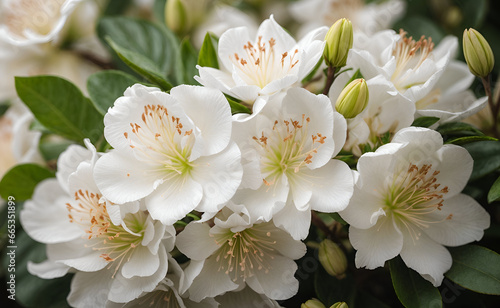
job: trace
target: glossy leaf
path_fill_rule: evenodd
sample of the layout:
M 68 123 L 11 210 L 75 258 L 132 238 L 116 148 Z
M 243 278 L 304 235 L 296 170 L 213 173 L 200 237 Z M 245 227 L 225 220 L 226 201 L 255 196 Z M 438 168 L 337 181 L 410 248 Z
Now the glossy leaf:
M 490 173 L 494 171 L 500 167 L 500 141 L 481 141 L 464 145 L 471 155 L 474 161 L 474 165 L 471 177 L 472 180 L 477 179 Z
M 219 68 L 217 47 L 218 45 L 217 39 L 214 35 L 209 32 L 207 32 L 204 39 L 198 58 L 198 64 L 202 67 L 209 67 L 218 69 Z
M 420 117 L 416 119 L 415 119 L 411 126 L 419 127 L 423 127 L 427 128 L 431 126 L 440 120 L 438 117 Z
M 51 171 L 39 165 L 33 164 L 20 164 L 9 170 L 3 177 L 0 182 L 0 194 L 3 199 L 7 200 L 9 196 L 13 196 L 16 201 L 22 201 L 30 199 L 37 184 L 45 179 L 54 177 L 54 173 Z

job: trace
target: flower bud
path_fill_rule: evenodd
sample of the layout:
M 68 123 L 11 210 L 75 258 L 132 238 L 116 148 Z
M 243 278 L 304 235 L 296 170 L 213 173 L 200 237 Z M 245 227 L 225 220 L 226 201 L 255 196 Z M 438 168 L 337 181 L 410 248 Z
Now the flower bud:
M 322 265 L 327 272 L 332 276 L 336 276 L 338 278 L 343 278 L 345 271 L 347 267 L 347 260 L 345 255 L 339 246 L 330 240 L 326 239 L 320 243 L 319 252 L 319 260 Z
M 168 28 L 177 34 L 181 34 L 187 32 L 190 26 L 186 10 L 185 3 L 181 0 L 167 0 L 165 7 L 165 22 Z
M 312 299 L 305 302 L 306 303 L 301 304 L 301 308 L 326 308 L 319 300 L 315 299 Z
M 361 79 L 356 79 L 351 82 L 343 89 L 338 98 L 335 105 L 336 110 L 340 113 L 346 118 L 352 118 L 356 116 L 362 112 L 366 107 L 368 103 L 369 97 L 369 93 L 367 85 L 365 79 L 359 78 Z
M 492 51 L 487 41 L 479 32 L 472 28 L 468 30 L 466 29 L 463 34 L 463 46 L 464 56 L 467 63 L 470 71 L 475 75 L 479 77 L 486 77 L 493 70 L 494 64 L 494 56 Z
M 342 67 L 346 65 L 347 58 L 349 49 L 351 49 L 353 44 L 353 32 L 352 23 L 347 18 L 343 18 L 336 21 L 331 27 L 325 37 L 326 43 L 324 51 L 324 57 L 326 62 L 328 66 L 335 67 Z
M 338 302 L 336 303 L 329 307 L 332 308 L 348 308 L 348 305 L 344 302 Z

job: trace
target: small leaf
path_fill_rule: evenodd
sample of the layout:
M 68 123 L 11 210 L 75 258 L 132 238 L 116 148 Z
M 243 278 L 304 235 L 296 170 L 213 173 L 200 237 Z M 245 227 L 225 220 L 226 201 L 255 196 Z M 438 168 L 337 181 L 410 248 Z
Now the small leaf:
M 0 182 L 0 194 L 2 198 L 6 200 L 9 196 L 13 196 L 18 201 L 23 201 L 31 198 L 36 185 L 43 180 L 49 178 L 54 177 L 54 173 L 51 171 L 41 166 L 34 164 L 20 164 L 22 165 L 17 165 L 8 171 L 3 177 Z
M 228 100 L 231 110 L 232 114 L 243 113 L 251 114 L 252 113 L 250 109 L 244 105 L 238 102 L 234 99 L 226 95 L 226 99 Z
M 199 54 L 197 63 L 202 67 L 209 67 L 219 69 L 218 56 L 217 49 L 218 43 L 217 39 L 214 35 L 207 31 Z
M 482 132 L 473 126 L 469 124 L 461 122 L 450 122 L 440 125 L 437 129 L 437 131 L 443 135 L 462 135 L 460 136 L 467 135 L 472 135 L 476 136 L 480 135 L 484 135 Z
M 450 144 L 463 145 L 474 142 L 481 141 L 499 141 L 496 138 L 488 136 L 466 136 L 464 137 L 460 137 L 449 140 L 446 141 L 446 144 Z
M 149 81 L 159 86 L 162 90 L 166 91 L 170 90 L 174 86 L 165 79 L 162 73 L 153 61 L 147 58 L 142 55 L 132 51 L 126 49 L 113 42 L 113 40 L 108 37 L 107 40 L 108 43 L 122 60 L 131 68 Z
M 95 73 L 88 78 L 87 83 L 87 89 L 96 109 L 104 116 L 110 107 L 112 107 L 117 98 L 123 96 L 125 90 L 129 87 L 139 82 L 136 78 L 124 72 L 113 70 L 106 70 Z
M 408 268 L 401 258 L 399 256 L 389 261 L 389 265 L 393 286 L 400 301 L 406 308 L 413 308 L 442 307 L 442 301 L 441 296 L 437 288 L 436 288 L 428 281 L 421 277 L 418 273 L 413 270 Z
M 194 80 L 193 76 L 197 75 L 198 71 L 196 67 L 198 57 L 198 53 L 187 38 L 181 42 L 181 46 L 179 56 L 178 67 L 179 65 L 177 76 L 181 77 L 180 83 L 188 84 L 193 85 L 198 85 L 198 82 Z
M 480 141 L 472 143 L 466 144 L 463 146 L 468 150 L 474 161 L 474 165 L 472 173 L 470 179 L 474 180 L 486 175 L 494 171 L 500 167 L 500 141 Z
M 488 294 L 500 295 L 500 255 L 495 252 L 483 247 L 474 245 L 469 245 L 458 247 L 450 247 L 449 250 L 453 258 L 453 264 L 450 270 L 445 274 L 449 279 L 463 287 L 476 292 Z
M 90 100 L 84 96 L 78 88 L 70 82 L 59 77 L 51 76 L 37 76 L 35 77 L 15 77 L 15 84 L 18 95 L 21 99 L 30 109 L 38 121 L 49 130 L 71 140 L 82 143 L 84 138 L 88 138 L 95 143 L 102 137 L 104 127 L 103 117 L 95 108 Z
M 431 126 L 440 120 L 440 118 L 436 117 L 420 117 L 416 119 L 415 119 L 411 126 L 418 127 L 423 127 L 427 128 Z
M 493 184 L 490 189 L 488 193 L 487 200 L 488 198 L 488 203 L 491 203 L 500 199 L 500 176 Z
M 344 87 L 348 85 L 350 83 L 356 79 L 364 78 L 360 71 L 360 69 L 357 69 L 356 71 L 346 84 Z

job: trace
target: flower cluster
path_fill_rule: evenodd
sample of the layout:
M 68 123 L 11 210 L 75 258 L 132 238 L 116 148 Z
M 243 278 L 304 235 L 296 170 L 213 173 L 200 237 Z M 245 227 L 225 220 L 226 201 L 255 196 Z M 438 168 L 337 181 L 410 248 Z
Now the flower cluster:
M 454 261 L 448 249 L 481 240 L 490 223 L 490 214 L 474 199 L 463 192 L 473 170 L 473 158 L 462 146 L 446 143 L 436 127 L 474 115 L 486 105 L 488 97 L 477 98 L 469 89 L 474 78 L 465 63 L 453 59 L 458 45 L 456 37 L 446 37 L 437 45 L 430 37 L 412 38 L 404 31 L 387 30 L 390 22 L 404 11 L 402 1 L 393 0 L 378 6 L 354 2 L 301 0 L 289 7 L 295 16 L 305 9 L 322 8 L 322 17 L 308 21 L 300 30 L 303 38 L 297 41 L 271 16 L 258 26 L 229 27 L 216 41 L 211 34 L 206 35 L 196 64 L 169 80 L 176 67 L 153 62 L 164 56 L 131 48 L 123 39 L 105 38 L 122 60 L 148 81 L 115 70 L 111 79 L 88 79 L 91 101 L 76 89 L 70 91 L 86 104 L 82 124 L 69 121 L 59 125 L 77 130 L 75 141 L 58 156 L 54 175 L 39 182 L 19 214 L 22 227 L 31 238 L 46 245 L 46 261 L 28 263 L 29 273 L 48 280 L 73 273 L 68 303 L 75 307 L 277 307 L 299 291 L 298 260 L 318 248 L 316 257 L 328 273 L 341 281 L 347 274 L 350 251 L 357 268 L 375 269 L 400 256 L 405 265 L 437 288 Z M 29 23 L 24 16 L 37 13 L 45 1 L 0 2 L 6 9 L 2 16 L 0 44 L 15 46 L 57 52 L 69 19 L 81 1 L 54 0 L 44 12 L 50 15 L 46 23 Z M 195 14 L 184 20 L 190 1 L 167 1 L 166 22 L 177 34 L 192 31 L 200 22 Z M 23 78 L 15 80 L 19 94 L 43 125 L 57 133 L 60 129 L 42 117 L 23 90 Z M 144 22 L 136 31 L 154 37 L 165 30 Z M 101 118 L 102 129 L 96 138 L 83 122 Z M 112 22 L 123 26 L 123 20 L 110 18 L 99 25 L 104 33 Z M 392 6 L 390 18 L 382 21 L 378 16 L 385 6 Z M 329 28 L 338 18 L 329 9 L 334 8 L 353 20 L 342 19 Z M 425 127 L 411 126 L 425 117 L 434 121 Z M 194 69 L 197 73 L 190 82 L 178 81 Z M 181 59 L 189 53 L 181 48 L 174 56 Z M 362 27 L 364 16 L 370 16 L 370 27 Z M 93 92 L 96 80 L 104 87 Z M 25 127 L 33 119 L 28 111 Z

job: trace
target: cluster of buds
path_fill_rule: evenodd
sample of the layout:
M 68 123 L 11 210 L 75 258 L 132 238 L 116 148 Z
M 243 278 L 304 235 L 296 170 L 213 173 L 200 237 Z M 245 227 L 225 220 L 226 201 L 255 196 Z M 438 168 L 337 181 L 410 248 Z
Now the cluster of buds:
M 311 299 L 301 305 L 301 308 L 326 308 L 326 306 L 321 302 L 317 299 Z M 344 302 L 338 302 L 328 307 L 331 308 L 348 308 L 348 305 Z

